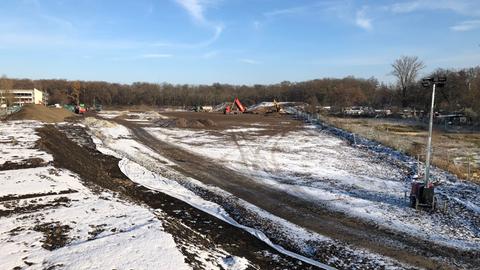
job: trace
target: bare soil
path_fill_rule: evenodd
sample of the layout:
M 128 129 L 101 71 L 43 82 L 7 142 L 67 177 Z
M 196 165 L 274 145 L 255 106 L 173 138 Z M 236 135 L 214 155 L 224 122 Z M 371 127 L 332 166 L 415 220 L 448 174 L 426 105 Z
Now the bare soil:
M 25 159 L 18 162 L 15 162 L 7 161 L 2 164 L 0 164 L 0 171 L 7 170 L 14 170 L 19 169 L 32 168 L 44 166 L 47 164 L 43 159 L 39 158 L 28 158 L 30 159 Z
M 161 119 L 156 121 L 154 125 L 161 127 L 167 127 L 186 128 L 198 128 L 215 127 L 216 123 L 210 119 L 196 119 L 188 120 L 184 118 L 178 118 L 174 119 Z
M 4 206 L 8 206 L 8 210 L 0 210 L 0 217 L 7 216 L 13 214 L 17 215 L 19 214 L 32 213 L 38 211 L 42 209 L 49 209 L 61 207 L 68 207 L 70 203 L 70 199 L 66 197 L 60 197 L 48 203 L 41 203 L 31 204 L 19 206 L 17 198 L 10 198 L 12 200 L 6 201 L 2 201 Z M 37 197 L 31 197 L 32 198 L 47 196 L 51 194 L 31 194 Z M 20 199 L 29 198 L 28 195 L 24 197 L 17 197 Z M 59 195 L 54 193 L 50 195 Z
M 41 240 L 42 244 L 42 247 L 48 250 L 52 250 L 63 247 L 71 241 L 68 237 L 68 232 L 72 229 L 67 225 L 63 225 L 58 222 L 53 222 L 51 223 L 45 223 L 37 225 L 33 228 L 35 231 L 42 232 L 44 236 L 44 240 Z
M 244 257 L 260 269 L 313 269 L 314 267 L 287 256 L 280 254 L 250 234 L 203 212 L 179 200 L 162 193 L 154 191 L 133 182 L 124 175 L 118 167 L 119 159 L 104 155 L 97 151 L 88 134 L 77 127 L 63 127 L 63 132 L 50 124 L 38 130 L 40 138 L 38 146 L 53 155 L 55 166 L 68 169 L 80 175 L 86 185 L 95 191 L 110 190 L 129 200 L 146 205 L 154 209 L 160 209 L 167 216 L 159 216 L 166 231 L 172 235 L 183 254 L 187 257 L 186 261 L 194 267 L 199 264 L 196 254 L 189 253 L 187 247 L 193 245 L 199 246 L 206 250 L 210 250 L 214 248 L 219 247 L 231 254 L 237 256 Z M 68 138 L 75 136 L 82 136 L 83 138 L 75 141 L 83 143 L 81 145 Z M 92 228 L 92 236 L 103 228 Z M 68 137 L 64 132 L 70 133 Z
M 220 130 L 230 129 L 234 127 L 249 128 L 263 128 L 255 133 L 259 135 L 273 135 L 279 133 L 284 133 L 298 129 L 303 124 L 293 120 L 288 116 L 280 114 L 250 114 L 246 113 L 242 114 L 228 114 L 218 113 L 196 112 L 161 112 L 162 115 L 169 117 L 166 121 L 170 120 L 170 121 L 178 119 L 184 119 L 188 122 L 195 121 L 201 122 L 205 126 L 197 127 L 203 130 L 214 132 Z
M 59 108 L 47 107 L 43 105 L 38 105 L 28 104 L 24 105 L 20 111 L 11 115 L 6 118 L 9 120 L 36 120 L 49 123 L 64 122 L 68 118 L 75 117 L 75 114 L 63 108 Z
M 453 269 L 457 267 L 456 263 L 473 266 L 478 264 L 478 252 L 462 252 L 452 248 L 389 231 L 375 224 L 358 220 L 337 212 L 333 212 L 309 201 L 303 200 L 284 192 L 273 189 L 216 163 L 209 159 L 187 151 L 173 144 L 159 140 L 148 133 L 139 125 L 116 118 L 117 122 L 130 128 L 135 136 L 143 143 L 167 158 L 177 163 L 176 169 L 183 174 L 194 178 L 206 184 L 216 186 L 232 194 L 277 216 L 287 220 L 302 227 L 358 247 L 365 248 L 377 253 L 390 257 L 417 267 L 432 269 Z M 194 119 L 200 117 L 214 121 L 217 125 L 211 128 L 204 128 L 208 130 L 228 129 L 233 126 L 240 127 L 249 127 L 258 123 L 269 128 L 268 134 L 282 133 L 295 128 L 302 124 L 284 116 L 277 115 L 269 116 L 248 114 L 234 115 L 228 115 L 209 113 L 176 112 L 174 113 L 161 113 L 168 116 L 189 119 Z

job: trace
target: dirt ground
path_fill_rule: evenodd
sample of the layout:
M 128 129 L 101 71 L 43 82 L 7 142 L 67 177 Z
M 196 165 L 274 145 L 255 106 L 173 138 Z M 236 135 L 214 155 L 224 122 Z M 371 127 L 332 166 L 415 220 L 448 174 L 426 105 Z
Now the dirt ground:
M 313 269 L 313 267 L 293 258 L 280 254 L 250 234 L 203 212 L 179 200 L 162 193 L 152 191 L 145 187 L 136 184 L 127 178 L 118 168 L 118 159 L 111 156 L 106 156 L 97 151 L 88 134 L 82 128 L 68 126 L 60 130 L 53 126 L 45 126 L 39 130 L 40 139 L 38 146 L 53 155 L 57 167 L 68 169 L 80 175 L 84 181 L 86 185 L 99 192 L 106 189 L 116 192 L 127 199 L 141 204 L 145 204 L 154 209 L 160 209 L 168 215 L 159 217 L 162 221 L 165 230 L 172 235 L 186 257 L 188 263 L 194 267 L 199 264 L 196 254 L 189 253 L 182 246 L 196 245 L 201 246 L 207 250 L 216 247 L 220 247 L 231 254 L 246 258 L 261 269 Z M 54 224 L 48 224 L 37 229 L 46 233 L 45 246 L 50 247 L 64 244 L 63 230 L 54 230 L 58 227 Z M 83 142 L 80 145 L 73 141 L 73 137 L 78 142 Z M 58 231 L 59 236 L 50 236 Z
M 234 127 L 247 128 L 258 127 L 264 129 L 257 131 L 257 135 L 270 135 L 277 134 L 281 132 L 286 132 L 300 128 L 303 123 L 293 120 L 290 116 L 275 113 L 261 114 L 231 114 L 198 112 L 161 112 L 161 114 L 167 117 L 175 119 L 185 119 L 188 121 L 202 120 L 203 121 L 211 121 L 215 125 L 208 125 L 203 127 L 199 127 L 199 129 L 210 131 L 215 131 L 229 129 Z
M 320 262 L 328 262 L 330 256 L 336 256 L 346 261 L 352 261 L 355 255 L 345 256 L 343 245 L 350 245 L 386 256 L 419 268 L 434 269 L 455 269 L 460 265 L 474 268 L 478 261 L 478 252 L 462 252 L 453 248 L 436 244 L 407 235 L 402 235 L 366 221 L 362 221 L 344 214 L 320 207 L 312 202 L 269 187 L 200 155 L 185 150 L 178 146 L 154 137 L 145 130 L 145 126 L 155 127 L 161 126 L 172 119 L 181 119 L 182 128 L 199 130 L 214 133 L 234 128 L 246 130 L 240 136 L 277 135 L 302 128 L 303 122 L 295 120 L 289 116 L 277 114 L 239 114 L 225 115 L 220 113 L 170 112 L 160 112 L 166 119 L 155 121 L 135 122 L 137 116 L 117 117 L 112 120 L 129 128 L 136 139 L 159 154 L 176 163 L 175 169 L 184 175 L 197 179 L 205 184 L 218 187 L 243 200 L 301 227 L 337 240 L 340 246 L 317 246 L 316 254 L 309 255 Z M 186 247 L 193 244 L 201 247 L 205 250 L 213 250 L 218 246 L 233 255 L 246 258 L 260 269 L 314 269 L 310 265 L 279 253 L 247 232 L 209 215 L 180 200 L 137 184 L 126 177 L 118 167 L 118 159 L 98 152 L 91 138 L 81 126 L 65 125 L 47 125 L 38 130 L 40 138 L 36 146 L 53 155 L 55 167 L 65 168 L 77 174 L 85 181 L 85 185 L 97 192 L 108 190 L 116 193 L 123 198 L 156 209 L 161 209 L 166 215 L 159 216 L 166 231 L 171 234 L 190 265 L 200 267 L 201 263 Z M 290 246 L 288 239 L 275 239 L 274 228 L 267 224 L 261 224 L 260 218 L 247 209 L 231 200 L 212 194 L 205 190 L 198 189 L 194 191 L 208 200 L 218 203 L 235 219 L 244 225 L 262 229 L 273 241 L 297 253 L 296 246 Z M 58 223 L 45 223 L 36 228 L 45 235 L 44 248 L 57 248 L 69 243 L 65 236 L 70 228 Z M 364 260 L 355 263 L 356 269 L 380 269 L 385 268 L 373 261 Z M 7 164 L 5 169 L 13 169 L 37 165 L 32 160 L 16 166 Z M 405 132 L 401 127 L 396 129 L 391 126 L 388 132 Z M 100 226 L 92 231 L 92 237 L 103 230 Z M 202 126 L 188 125 L 189 122 L 209 123 Z M 261 128 L 253 134 L 249 134 L 248 129 Z M 36 210 L 18 208 L 19 212 Z M 78 117 L 68 119 L 75 121 L 84 118 Z M 57 201 L 58 206 L 68 202 Z M 424 132 L 421 129 L 407 132 Z M 0 216 L 9 214 L 0 211 Z M 381 130 L 383 125 L 376 128 Z M 236 138 L 233 133 L 232 140 Z
M 300 199 L 284 192 L 272 189 L 236 172 L 216 163 L 209 159 L 192 153 L 170 143 L 158 140 L 143 129 L 144 125 L 119 119 L 114 119 L 119 123 L 128 127 L 140 141 L 162 155 L 177 163 L 177 170 L 183 174 L 201 181 L 206 184 L 216 186 L 232 194 L 277 216 L 287 220 L 302 227 L 356 246 L 368 249 L 378 253 L 418 267 L 432 269 L 450 269 L 456 267 L 448 263 L 462 257 L 466 260 L 462 263 L 475 263 L 475 254 L 460 253 L 455 249 L 437 245 L 427 241 L 421 241 L 413 237 L 402 235 L 380 228 L 376 225 L 360 221 L 340 213 L 320 208 L 309 201 Z M 268 128 L 262 135 L 282 133 L 299 128 L 303 123 L 284 115 L 256 115 L 252 114 L 232 115 L 225 115 L 217 113 L 169 112 L 161 114 L 172 118 L 197 119 L 208 119 L 216 123 L 214 127 L 202 128 L 210 131 L 230 129 L 232 127 L 250 127 L 258 125 L 263 128 Z
M 63 122 L 68 118 L 77 116 L 75 114 L 63 108 L 59 108 L 47 107 L 43 105 L 38 105 L 28 104 L 24 105 L 20 111 L 11 115 L 6 118 L 9 120 L 36 120 L 49 123 Z
M 410 155 L 423 161 L 425 160 L 426 146 L 428 131 L 426 126 L 421 124 L 402 121 L 385 119 L 369 119 L 349 118 L 323 117 L 326 121 L 333 125 L 376 141 Z M 445 131 L 440 127 L 435 127 L 433 135 L 433 164 L 458 176 L 458 177 L 480 183 L 480 133 L 476 132 L 456 131 Z

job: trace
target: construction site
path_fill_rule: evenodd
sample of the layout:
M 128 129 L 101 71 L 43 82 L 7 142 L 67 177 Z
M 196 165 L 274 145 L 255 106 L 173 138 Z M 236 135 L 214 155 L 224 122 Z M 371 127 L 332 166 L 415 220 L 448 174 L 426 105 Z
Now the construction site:
M 480 270 L 480 12 L 480 0 L 361 0 L 265 0 L 259 1 L 219 0 L 146 0 L 124 1 L 4 0 L 0 2 L 0 154 L 0 270 L 333 270 Z
M 214 106 L 198 106 L 194 108 L 109 108 L 80 111 L 40 105 L 26 105 L 0 122 L 0 186 L 0 269 L 312 269 L 477 269 L 480 264 L 480 186 L 434 166 L 429 168 L 430 182 L 424 182 L 425 163 L 399 150 L 333 125 L 317 114 L 308 113 L 308 103 L 267 101 L 246 107 L 238 98 Z

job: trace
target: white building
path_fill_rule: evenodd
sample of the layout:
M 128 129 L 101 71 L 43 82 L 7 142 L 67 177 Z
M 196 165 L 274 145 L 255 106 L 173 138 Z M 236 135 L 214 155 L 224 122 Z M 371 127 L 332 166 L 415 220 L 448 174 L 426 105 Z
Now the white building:
M 46 104 L 46 95 L 41 91 L 35 88 L 33 89 L 15 89 L 6 91 L 0 89 L 0 104 L 5 106 L 8 96 L 13 96 L 13 105 L 34 104 Z

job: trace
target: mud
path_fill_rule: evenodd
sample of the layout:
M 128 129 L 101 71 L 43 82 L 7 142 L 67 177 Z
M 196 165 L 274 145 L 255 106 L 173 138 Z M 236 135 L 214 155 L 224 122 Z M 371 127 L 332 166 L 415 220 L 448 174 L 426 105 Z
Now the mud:
M 46 166 L 47 164 L 43 159 L 39 158 L 30 158 L 17 162 L 15 162 L 7 161 L 2 164 L 0 164 L 0 171 L 7 170 L 15 170 L 29 168 L 33 168 L 37 167 Z
M 58 222 L 53 222 L 51 223 L 47 223 L 36 225 L 33 230 L 43 233 L 45 239 L 41 240 L 42 244 L 43 242 L 42 247 L 48 250 L 52 250 L 60 248 L 66 245 L 72 240 L 68 238 L 68 233 L 71 229 L 71 227 L 67 225 L 63 225 Z
M 61 207 L 68 207 L 70 204 L 70 200 L 66 197 L 59 197 L 51 202 L 42 204 L 40 203 L 22 205 L 20 206 L 18 200 L 14 200 L 8 201 L 1 203 L 8 209 L 0 210 L 0 217 L 8 216 L 12 214 L 18 215 L 19 214 L 33 213 L 42 209 L 49 209 Z
M 150 190 L 129 180 L 118 168 L 118 159 L 110 156 L 106 156 L 88 146 L 82 146 L 81 142 L 88 144 L 88 140 L 82 139 L 75 142 L 67 137 L 64 132 L 72 131 L 78 136 L 90 137 L 85 133 L 81 135 L 75 128 L 63 128 L 63 132 L 50 125 L 38 129 L 38 133 L 41 138 L 38 142 L 39 147 L 53 155 L 55 166 L 68 169 L 80 175 L 87 186 L 98 192 L 104 189 L 110 190 L 129 200 L 146 205 L 154 209 L 160 209 L 166 216 L 159 216 L 166 231 L 174 236 L 175 241 L 191 265 L 195 267 L 201 264 L 196 255 L 189 252 L 186 247 L 194 245 L 203 250 L 213 250 L 222 249 L 232 255 L 243 257 L 247 259 L 256 267 L 260 269 L 313 269 L 314 267 L 279 253 L 248 233 L 203 212 L 179 200 L 162 193 Z M 92 235 L 96 234 L 102 228 L 92 228 Z
M 286 132 L 300 128 L 302 123 L 298 121 L 293 121 L 289 116 L 278 114 L 267 114 L 263 115 L 251 114 L 229 114 L 225 115 L 221 113 L 193 112 L 163 112 L 160 114 L 172 118 L 167 120 L 177 119 L 181 118 L 186 120 L 187 122 L 192 121 L 198 121 L 205 126 L 201 128 L 207 131 L 215 131 L 229 129 L 236 127 L 246 128 L 250 128 L 254 127 L 263 129 L 256 132 L 257 135 L 272 135 L 281 132 Z
M 162 119 L 155 121 L 155 125 L 159 127 L 181 128 L 203 128 L 214 127 L 217 125 L 216 124 L 213 120 L 209 119 L 190 119 L 188 120 L 182 117 L 183 118 L 169 119 Z
M 21 195 L 8 195 L 0 197 L 0 202 L 4 202 L 8 201 L 24 199 L 36 198 L 40 197 L 56 195 L 69 194 L 77 192 L 77 191 L 70 189 L 66 190 L 65 190 L 57 192 L 37 193 Z
M 293 196 L 281 191 L 274 190 L 222 166 L 204 157 L 191 153 L 171 144 L 158 140 L 136 124 L 117 120 L 121 124 L 130 128 L 135 136 L 143 143 L 169 159 L 178 162 L 177 170 L 183 174 L 194 178 L 206 184 L 216 186 L 279 217 L 283 218 L 302 227 L 351 245 L 369 250 L 417 267 L 432 269 L 454 269 L 461 265 L 468 268 L 478 266 L 478 251 L 462 252 L 458 250 L 426 241 L 385 229 L 376 224 L 359 220 L 331 210 Z M 241 115 L 247 121 L 241 122 L 237 117 L 236 126 L 249 125 L 253 122 L 258 122 L 258 116 L 252 115 Z M 228 120 L 218 121 L 218 128 L 229 126 L 229 122 L 240 114 L 234 116 L 227 116 Z M 278 126 L 278 118 L 270 124 Z M 295 124 L 290 124 L 290 128 L 295 128 Z M 176 113 L 184 116 L 189 114 Z M 213 113 L 213 118 L 218 117 Z M 281 130 L 285 131 L 283 125 Z M 336 252 L 333 248 L 331 252 Z

